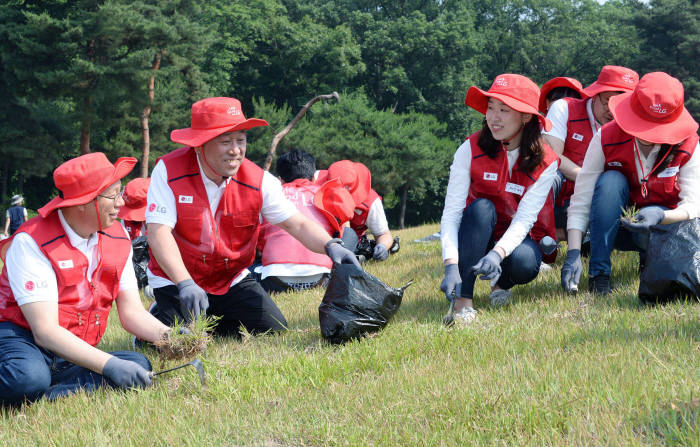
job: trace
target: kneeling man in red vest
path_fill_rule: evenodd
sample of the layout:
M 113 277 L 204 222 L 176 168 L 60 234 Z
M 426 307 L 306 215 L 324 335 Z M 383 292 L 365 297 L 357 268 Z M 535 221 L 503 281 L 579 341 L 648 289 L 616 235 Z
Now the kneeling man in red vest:
M 156 300 L 152 313 L 165 324 L 171 325 L 175 319 L 187 320 L 205 313 L 221 317 L 216 328 L 216 333 L 238 335 L 241 327 L 252 334 L 286 329 L 286 320 L 271 298 L 252 277 L 247 267 L 253 263 L 262 218 L 284 230 L 313 252 L 326 254 L 335 263 L 348 262 L 358 264 L 352 252 L 344 248 L 341 240 L 330 236 L 319 224 L 305 216 L 285 197 L 279 180 L 246 159 L 246 129 L 269 124 L 265 120 L 244 117 L 239 100 L 232 98 L 207 98 L 192 105 L 191 127 L 172 131 L 171 140 L 184 146 L 162 157 L 153 170 L 146 215 L 150 251 L 149 284 L 153 287 Z
M 122 388 L 143 387 L 151 385 L 151 364 L 143 354 L 126 351 L 108 353 L 96 348 L 105 331 L 112 304 L 116 301 L 120 322 L 126 330 L 144 340 L 154 342 L 171 330 L 147 312 L 141 303 L 132 264 L 130 239 L 123 227 L 115 223 L 120 209 L 123 205 L 121 179 L 131 171 L 137 160 L 130 157 L 120 158 L 113 166 L 103 153 L 91 153 L 65 162 L 54 171 L 54 181 L 60 195 L 39 210 L 39 215 L 23 224 L 11 239 L 4 241 L 0 249 L 4 264 L 0 280 L 0 404 L 14 405 L 44 397 L 51 399 L 80 391 L 90 391 L 105 385 Z

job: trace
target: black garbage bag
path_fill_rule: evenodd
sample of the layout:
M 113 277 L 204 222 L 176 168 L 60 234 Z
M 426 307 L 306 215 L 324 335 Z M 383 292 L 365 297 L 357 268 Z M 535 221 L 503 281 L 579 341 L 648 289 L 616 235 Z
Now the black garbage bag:
M 319 308 L 319 318 L 321 331 L 323 338 L 333 343 L 342 343 L 359 338 L 366 334 L 378 331 L 384 327 L 399 308 L 404 291 L 412 282 L 399 289 L 390 287 L 374 276 L 351 264 L 335 264 L 332 270 L 327 288 Z
M 148 244 L 146 236 L 140 236 L 132 240 L 133 258 L 133 263 L 135 274 L 137 279 L 138 287 L 142 288 L 148 285 L 147 270 L 149 259 Z
M 643 302 L 650 304 L 667 302 L 671 300 L 689 296 L 697 298 L 700 294 L 700 219 L 696 219 L 665 225 L 653 226 L 650 232 L 646 266 L 642 270 L 638 295 Z

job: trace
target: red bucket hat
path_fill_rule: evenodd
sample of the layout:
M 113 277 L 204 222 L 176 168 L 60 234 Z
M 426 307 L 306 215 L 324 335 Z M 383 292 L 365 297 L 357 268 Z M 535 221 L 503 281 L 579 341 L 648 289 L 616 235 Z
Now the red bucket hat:
M 538 108 L 542 113 L 546 113 L 546 98 L 549 93 L 556 88 L 561 87 L 565 87 L 570 88 L 578 92 L 583 97 L 585 96 L 582 91 L 583 89 L 582 84 L 577 79 L 569 77 L 556 77 L 546 82 L 542 87 L 541 86 L 539 99 Z
M 488 98 L 492 97 L 501 101 L 512 109 L 522 113 L 527 113 L 535 115 L 547 132 L 551 129 L 552 123 L 538 112 L 538 106 L 540 94 L 540 90 L 535 83 L 528 78 L 524 76 L 516 74 L 501 74 L 495 78 L 489 90 L 486 92 L 474 86 L 470 87 L 465 98 L 465 104 L 483 114 L 486 113 L 488 105 Z
M 636 71 L 625 67 L 607 65 L 602 68 L 597 80 L 581 91 L 585 96 L 592 97 L 601 93 L 614 91 L 629 92 L 633 91 L 639 81 L 639 76 Z
M 145 221 L 145 214 L 147 203 L 147 194 L 151 179 L 149 178 L 136 178 L 127 183 L 124 190 L 123 199 L 125 204 L 119 211 L 118 217 L 125 220 L 136 221 Z
M 172 141 L 192 147 L 198 147 L 220 135 L 229 132 L 247 130 L 256 127 L 269 125 L 265 120 L 254 118 L 246 119 L 243 114 L 240 101 L 234 98 L 220 97 L 213 97 L 204 99 L 194 103 L 191 112 L 191 128 L 173 130 L 170 137 Z
M 342 234 L 341 227 L 348 221 L 352 219 L 355 207 L 355 202 L 349 191 L 343 185 L 340 179 L 336 178 L 328 181 L 321 186 L 314 196 L 313 202 L 317 209 L 321 211 L 339 234 Z
M 697 132 L 699 126 L 684 106 L 684 91 L 683 86 L 679 80 L 663 72 L 653 72 L 644 75 L 633 92 L 619 95 L 610 98 L 609 105 L 610 110 L 616 122 L 623 131 L 642 140 L 659 144 L 678 144 Z
M 59 166 L 53 173 L 54 184 L 59 191 L 59 195 L 37 211 L 44 218 L 56 209 L 66 207 L 85 204 L 93 200 L 108 187 L 124 177 L 131 171 L 137 162 L 137 158 L 129 157 L 121 157 L 113 165 L 102 152 L 94 152 L 67 161 Z
M 354 200 L 356 205 L 359 205 L 368 195 L 371 188 L 371 175 L 369 170 L 364 164 L 357 162 L 353 162 L 349 160 L 341 160 L 330 165 L 328 169 L 328 179 L 332 179 L 339 178 L 343 185 L 348 189 Z

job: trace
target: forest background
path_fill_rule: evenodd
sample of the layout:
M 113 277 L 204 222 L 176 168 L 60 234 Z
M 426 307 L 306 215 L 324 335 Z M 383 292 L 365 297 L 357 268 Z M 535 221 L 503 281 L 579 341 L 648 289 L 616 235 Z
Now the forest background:
M 168 139 L 171 129 L 189 127 L 191 103 L 209 96 L 233 96 L 242 100 L 246 116 L 267 119 L 271 127 L 249 131 L 248 158 L 261 165 L 275 136 L 312 97 L 337 91 L 341 100 L 317 103 L 277 147 L 277 154 L 296 147 L 315 154 L 320 169 L 344 157 L 367 164 L 373 174 L 373 187 L 383 196 L 392 227 L 439 221 L 452 155 L 462 140 L 480 126 L 482 117 L 464 106 L 464 95 L 471 84 L 486 88 L 497 74 L 508 72 L 524 74 L 540 84 L 555 76 L 575 76 L 585 85 L 594 81 L 602 65 L 625 65 L 641 73 L 663 70 L 680 79 L 685 87 L 687 108 L 700 119 L 700 6 L 696 0 L 613 0 L 601 4 L 592 0 L 333 0 L 215 0 L 203 1 L 169 0 L 131 1 L 60 0 L 46 1 L 6 0 L 0 8 L 0 200 L 7 205 L 12 194 L 24 194 L 28 208 L 38 208 L 56 194 L 50 172 L 64 160 L 92 151 L 103 151 L 113 160 L 120 156 L 133 156 L 142 160 L 131 176 L 148 175 L 156 158 L 178 147 Z

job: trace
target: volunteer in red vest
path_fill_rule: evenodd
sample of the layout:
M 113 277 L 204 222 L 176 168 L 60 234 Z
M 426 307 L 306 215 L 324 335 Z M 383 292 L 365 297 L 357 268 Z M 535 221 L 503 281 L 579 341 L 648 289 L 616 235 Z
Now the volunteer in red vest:
M 156 341 L 170 330 L 146 311 L 141 303 L 131 262 L 131 246 L 128 235 L 116 221 L 121 205 L 121 180 L 134 166 L 136 158 L 127 157 L 118 159 L 114 165 L 101 153 L 91 153 L 65 162 L 54 171 L 54 181 L 60 195 L 38 210 L 39 215 L 23 224 L 12 238 L 3 243 L 4 265 L 0 279 L 0 403 L 13 405 L 43 397 L 51 399 L 80 391 L 90 391 L 105 385 L 123 388 L 143 387 L 151 384 L 149 361 L 142 353 L 125 351 L 108 353 L 96 348 L 105 331 L 111 307 L 116 302 L 120 321 L 125 330 L 145 340 Z
M 482 129 L 469 137 L 457 150 L 451 167 L 441 224 L 441 237 L 445 276 L 440 287 L 450 301 L 455 298 L 455 320 L 465 324 L 470 323 L 476 315 L 473 305 L 473 290 L 476 277 L 491 280 L 492 291 L 489 297 L 493 306 L 509 303 L 511 286 L 531 282 L 539 273 L 542 254 L 532 235 L 537 222 L 547 222 L 549 234 L 554 232 L 552 203 L 550 192 L 557 168 L 557 155 L 543 142 L 539 127 L 549 128 L 551 124 L 538 111 L 539 87 L 528 78 L 515 74 L 503 74 L 497 76 L 488 92 L 470 86 L 465 99 L 466 105 L 486 115 Z M 541 212 L 549 215 L 548 219 L 540 218 Z
M 339 237 L 344 224 L 353 216 L 354 202 L 350 194 L 337 179 L 318 185 L 312 181 L 316 166 L 314 156 L 302 150 L 293 150 L 279 156 L 276 163 L 276 172 L 283 182 L 283 191 L 286 198 L 291 201 L 302 214 L 315 221 L 332 237 Z M 289 290 L 304 290 L 326 283 L 332 267 L 332 261 L 328 256 L 310 251 L 288 233 L 275 225 L 264 222 L 261 229 L 259 249 L 262 253 L 261 285 L 267 292 L 281 292 Z
M 650 226 L 668 224 L 700 217 L 700 158 L 698 146 L 698 124 L 684 107 L 684 90 L 680 81 L 662 72 L 645 74 L 633 92 L 610 98 L 610 109 L 615 121 L 607 124 L 593 137 L 576 182 L 576 188 L 569 207 L 568 228 L 569 253 L 561 272 L 562 286 L 567 291 L 577 290 L 582 268 L 579 251 L 582 235 L 586 228 L 590 228 L 591 250 L 589 269 L 589 290 L 599 294 L 609 294 L 611 269 L 610 255 L 613 249 L 640 252 L 640 263 L 644 262 Z M 640 210 L 637 223 L 620 222 L 621 210 L 631 205 Z
M 540 90 L 540 96 L 538 106 L 539 111 L 546 115 L 552 103 L 563 98 L 573 98 L 578 99 L 582 98 L 583 94 L 582 92 L 583 88 L 582 84 L 576 79 L 569 77 L 556 77 L 543 84 Z
M 150 183 L 150 178 L 137 178 L 128 182 L 124 189 L 123 199 L 124 205 L 120 210 L 118 218 L 122 219 L 122 224 L 132 240 L 140 236 L 146 236 L 146 231 L 145 214 L 147 202 L 147 194 Z
M 245 158 L 246 150 L 246 129 L 268 125 L 264 120 L 245 117 L 238 99 L 217 97 L 204 99 L 193 104 L 191 127 L 172 131 L 171 140 L 184 146 L 160 158 L 152 173 L 146 215 L 150 251 L 149 283 L 154 290 L 157 305 L 152 313 L 168 326 L 176 319 L 187 320 L 205 313 L 221 317 L 216 328 L 217 333 L 238 335 L 241 325 L 250 333 L 285 330 L 286 320 L 270 297 L 249 273 L 247 268 L 254 260 L 261 217 L 286 231 L 315 253 L 326 253 L 335 263 L 348 262 L 358 264 L 352 252 L 344 248 L 340 239 L 330 237 L 322 227 L 299 212 L 284 195 L 280 181 Z
M 595 82 L 581 91 L 582 99 L 564 98 L 552 103 L 546 116 L 552 123 L 552 129 L 544 132 L 545 140 L 561 158 L 558 177 L 555 181 L 555 223 L 558 230 L 558 239 L 562 240 L 566 237 L 565 230 L 568 204 L 573 193 L 576 177 L 581 168 L 586 151 L 593 136 L 603 125 L 612 120 L 608 105 L 609 98 L 625 92 L 631 92 L 637 84 L 639 78 L 636 72 L 628 68 L 617 66 L 604 66 Z
M 350 192 L 355 202 L 355 208 L 353 217 L 350 222 L 350 226 L 355 232 L 358 239 L 366 235 L 368 230 L 374 237 L 376 243 L 371 258 L 376 261 L 383 261 L 388 258 L 390 249 L 394 243 L 393 236 L 390 232 L 381 197 L 371 186 L 371 174 L 369 170 L 363 163 L 346 160 L 341 160 L 330 165 L 327 171 L 321 171 L 316 181 L 322 183 L 329 179 L 339 178 Z

